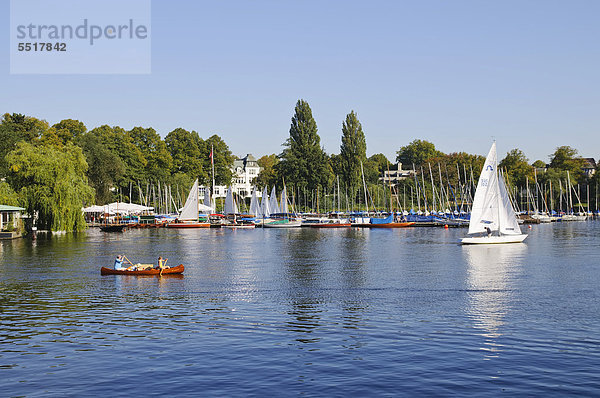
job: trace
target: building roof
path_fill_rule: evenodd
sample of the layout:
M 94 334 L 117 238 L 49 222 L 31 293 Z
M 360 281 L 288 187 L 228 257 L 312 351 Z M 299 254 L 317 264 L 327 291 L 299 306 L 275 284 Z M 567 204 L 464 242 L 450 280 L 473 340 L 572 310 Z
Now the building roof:
M 13 206 L 5 205 L 0 205 L 0 211 L 24 211 L 25 209 L 25 208 Z
M 259 167 L 256 159 L 252 154 L 248 154 L 243 158 L 238 158 L 234 160 L 233 165 L 234 168 L 241 167 L 239 168 L 254 167 Z
M 581 158 L 585 161 L 584 168 L 596 168 L 596 163 L 594 158 Z

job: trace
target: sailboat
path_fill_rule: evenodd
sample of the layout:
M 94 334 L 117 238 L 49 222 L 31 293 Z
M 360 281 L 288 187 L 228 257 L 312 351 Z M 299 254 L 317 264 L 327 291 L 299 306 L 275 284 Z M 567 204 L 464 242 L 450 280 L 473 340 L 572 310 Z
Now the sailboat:
M 201 208 L 204 210 L 212 210 L 211 208 L 200 203 L 199 202 L 198 179 L 196 179 L 189 193 L 184 206 L 181 210 L 176 221 L 167 224 L 167 228 L 210 228 L 210 222 L 206 219 L 200 222 L 199 216 L 199 212 Z
M 281 205 L 277 210 L 277 212 L 272 212 L 270 217 L 273 221 L 263 224 L 263 228 L 296 228 L 301 227 L 301 221 L 296 218 L 295 215 L 289 212 L 287 200 L 287 193 L 285 184 L 281 193 Z M 275 186 L 273 189 L 271 196 L 272 201 L 274 198 L 274 203 L 269 205 L 273 208 L 277 208 L 277 199 L 275 195 Z
M 522 242 L 528 235 L 522 234 L 502 175 L 498 172 L 497 161 L 496 143 L 494 142 L 491 147 L 487 157 L 480 176 L 473 203 L 469 226 L 468 236 L 460 240 L 462 244 L 486 244 L 517 243 Z

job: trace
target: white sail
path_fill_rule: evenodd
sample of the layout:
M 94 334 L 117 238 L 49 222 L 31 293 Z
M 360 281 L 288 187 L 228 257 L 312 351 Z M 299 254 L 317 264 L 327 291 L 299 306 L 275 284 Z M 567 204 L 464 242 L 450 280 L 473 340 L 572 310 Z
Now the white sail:
M 497 155 L 495 141 L 489 152 L 482 170 L 473 202 L 472 211 L 469 226 L 469 234 L 475 235 L 485 233 L 481 236 L 472 236 L 461 239 L 462 244 L 482 244 L 521 243 L 528 235 L 522 234 L 507 190 L 502 176 L 497 169 Z M 497 232 L 492 234 L 489 232 Z
M 226 197 L 225 200 L 225 211 L 224 209 L 225 214 L 237 214 L 238 212 L 237 206 L 235 201 L 231 187 L 229 187 L 227 191 Z
M 179 220 L 192 220 L 197 221 L 198 219 L 199 208 L 198 191 L 198 180 L 196 179 L 188 195 L 186 202 L 179 215 Z
M 211 195 L 210 188 L 206 186 L 205 191 L 204 198 L 204 202 L 203 202 L 205 206 L 212 207 L 211 199 Z
M 498 231 L 498 206 L 499 188 L 496 169 L 497 162 L 496 143 L 494 142 L 488 154 L 479 179 L 472 208 L 469 226 L 469 234 L 486 232 L 486 227 L 493 231 Z
M 506 235 L 512 235 L 521 234 L 521 231 L 507 190 L 504 181 L 504 179 L 501 174 L 498 179 L 499 184 L 500 202 L 499 223 L 500 221 L 500 233 Z
M 288 213 L 287 194 L 285 184 L 281 193 L 280 210 L 281 213 Z
M 272 189 L 270 197 L 269 206 L 271 214 L 281 213 L 280 212 L 279 205 L 278 205 L 275 187 L 275 185 Z
M 262 217 L 261 210 L 259 203 L 257 198 L 256 189 L 254 188 L 252 193 L 250 205 L 249 212 L 256 217 Z
M 267 187 L 264 187 L 262 195 L 260 210 L 261 212 L 261 217 L 269 217 L 271 213 L 269 203 L 269 196 L 267 192 Z

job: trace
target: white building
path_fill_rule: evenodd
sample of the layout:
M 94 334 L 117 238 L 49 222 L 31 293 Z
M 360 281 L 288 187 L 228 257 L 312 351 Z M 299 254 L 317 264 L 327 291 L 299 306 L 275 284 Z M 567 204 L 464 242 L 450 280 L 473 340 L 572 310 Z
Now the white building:
M 387 184 L 391 184 L 395 185 L 402 180 L 409 178 L 412 178 L 416 175 L 414 170 L 402 170 L 402 163 L 399 162 L 395 165 L 391 165 L 388 170 L 384 171 L 384 177 L 379 177 L 379 181 L 383 181 Z
M 233 176 L 231 185 L 233 192 L 242 197 L 246 198 L 251 196 L 254 187 L 253 182 L 260 172 L 261 168 L 258 164 L 256 159 L 252 154 L 248 154 L 243 158 L 234 160 L 233 166 L 232 168 Z M 222 198 L 226 196 L 227 186 L 218 185 L 214 187 L 214 198 Z M 204 197 L 205 186 L 199 186 L 199 193 L 200 197 Z M 257 196 L 261 197 L 262 193 L 257 190 Z

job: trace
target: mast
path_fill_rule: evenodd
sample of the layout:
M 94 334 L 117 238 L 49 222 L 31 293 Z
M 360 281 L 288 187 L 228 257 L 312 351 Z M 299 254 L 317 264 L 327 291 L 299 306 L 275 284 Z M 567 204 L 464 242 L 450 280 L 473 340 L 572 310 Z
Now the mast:
M 497 202 L 498 210 L 497 208 L 498 226 L 498 236 L 502 236 L 501 229 L 501 221 L 500 208 L 502 205 L 502 199 L 500 193 L 500 180 L 499 182 L 500 175 L 498 171 L 497 153 L 497 149 L 496 152 L 494 161 L 494 165 L 496 177 L 496 188 Z M 494 143 L 495 145 L 495 140 Z
M 211 160 L 212 178 L 212 188 L 211 195 L 215 196 L 214 195 L 215 182 L 214 163 L 214 157 L 213 146 L 211 143 L 211 151 L 210 156 Z M 216 212 L 216 207 L 214 211 Z
M 361 171 L 362 178 L 364 190 L 365 199 L 365 203 L 367 214 L 368 216 L 368 210 L 367 193 L 366 182 L 365 182 L 363 166 L 362 161 L 360 161 Z

